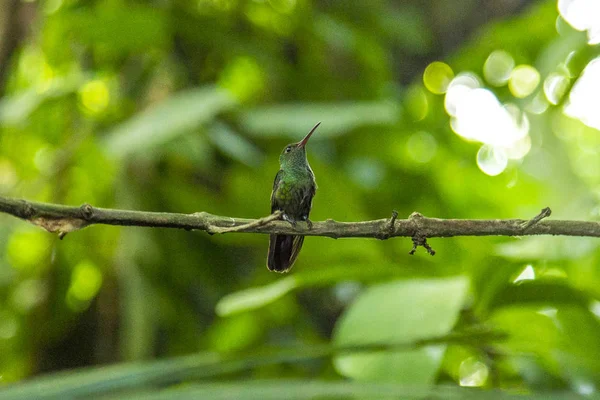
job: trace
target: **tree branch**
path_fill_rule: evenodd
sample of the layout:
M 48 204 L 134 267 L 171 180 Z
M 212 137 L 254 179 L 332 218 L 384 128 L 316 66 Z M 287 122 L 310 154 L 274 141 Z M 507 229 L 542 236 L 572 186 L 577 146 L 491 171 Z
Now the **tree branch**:
M 25 220 L 63 237 L 67 234 L 93 224 L 172 228 L 205 231 L 210 234 L 220 234 L 233 232 L 269 234 L 288 234 L 337 238 L 349 237 L 387 239 L 391 237 L 412 237 L 414 246 L 413 253 L 417 246 L 424 246 L 431 255 L 436 254 L 427 243 L 427 238 L 440 237 L 469 236 L 510 236 L 557 235 L 591 237 L 600 237 L 600 223 L 589 221 L 573 221 L 563 220 L 541 221 L 552 213 L 549 208 L 545 208 L 531 220 L 513 219 L 447 219 L 429 218 L 417 213 L 411 214 L 408 219 L 397 219 L 398 214 L 395 210 L 390 218 L 357 222 L 338 222 L 331 219 L 321 222 L 315 222 L 310 230 L 305 223 L 299 223 L 295 229 L 289 223 L 280 220 L 281 213 L 277 212 L 264 218 L 258 219 L 235 218 L 215 215 L 205 212 L 189 214 L 135 211 L 97 208 L 87 204 L 77 207 L 28 201 L 21 199 L 0 197 L 0 211 Z

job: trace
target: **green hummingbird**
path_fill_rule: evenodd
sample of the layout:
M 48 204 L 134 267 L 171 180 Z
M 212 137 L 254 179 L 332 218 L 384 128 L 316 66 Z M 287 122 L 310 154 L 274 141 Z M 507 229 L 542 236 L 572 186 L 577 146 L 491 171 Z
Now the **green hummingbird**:
M 275 177 L 271 197 L 271 213 L 279 210 L 283 212 L 282 218 L 295 227 L 298 220 L 306 221 L 309 228 L 313 226 L 308 217 L 312 207 L 312 200 L 316 192 L 317 187 L 314 174 L 308 162 L 305 147 L 311 136 L 320 124 L 320 121 L 312 129 L 300 142 L 287 145 L 283 150 L 279 158 L 280 168 Z M 282 273 L 290 270 L 299 253 L 304 241 L 304 236 L 288 235 L 278 235 L 272 234 L 270 236 L 267 266 L 269 270 Z

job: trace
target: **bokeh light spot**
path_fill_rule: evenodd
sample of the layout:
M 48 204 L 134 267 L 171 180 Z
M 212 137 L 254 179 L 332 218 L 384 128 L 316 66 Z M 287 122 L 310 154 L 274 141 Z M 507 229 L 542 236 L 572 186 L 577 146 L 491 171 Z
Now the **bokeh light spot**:
M 565 94 L 569 86 L 569 79 L 564 74 L 556 73 L 552 73 L 545 79 L 543 87 L 545 96 L 551 104 L 556 105 L 560 102 L 562 98 Z
M 508 158 L 503 149 L 497 148 L 487 144 L 484 144 L 477 153 L 477 164 L 481 171 L 490 176 L 497 176 L 505 170 L 508 164 Z
M 492 176 L 497 175 L 506 169 L 509 159 L 521 159 L 531 150 L 531 142 L 529 135 L 530 126 L 528 117 L 520 108 L 513 104 L 502 104 L 493 92 L 481 86 L 481 81 L 474 73 L 461 73 L 454 78 L 448 88 L 445 99 L 445 108 L 451 117 L 450 124 L 454 132 L 465 139 L 481 142 L 485 145 L 480 148 L 477 157 L 477 163 L 480 169 L 485 173 Z
M 89 260 L 85 260 L 76 265 L 71 276 L 71 284 L 67 293 L 67 301 L 70 306 L 80 303 L 86 303 L 94 297 L 100 289 L 102 282 L 102 274 L 98 267 Z
M 600 43 L 600 1 L 596 0 L 558 0 L 558 9 L 560 14 L 571 26 L 577 30 L 587 32 L 588 39 L 588 43 L 593 45 Z
M 514 96 L 518 98 L 523 98 L 529 96 L 536 89 L 540 82 L 540 73 L 533 66 L 527 65 L 520 65 L 514 68 L 509 79 L 509 89 Z
M 582 72 L 589 61 L 589 54 L 585 51 L 586 49 L 575 50 L 577 51 L 571 51 L 567 56 L 564 63 L 564 69 L 569 78 L 575 78 L 579 76 Z
M 48 171 L 52 171 L 54 159 L 54 153 L 52 149 L 47 146 L 42 146 L 35 154 L 33 160 L 35 167 L 42 173 L 48 173 Z
M 36 279 L 27 279 L 18 284 L 12 294 L 11 299 L 12 303 L 16 309 L 23 313 L 26 313 L 30 311 L 39 304 L 46 298 L 47 291 L 43 282 Z
M 352 281 L 354 282 L 343 282 L 336 284 L 333 288 L 333 293 L 337 301 L 341 303 L 346 305 L 352 302 L 360 293 L 363 286 L 362 284 Z
M 8 189 L 15 185 L 18 181 L 17 172 L 12 162 L 8 159 L 4 158 L 0 158 L 0 189 Z
M 105 111 L 109 104 L 110 98 L 110 93 L 107 84 L 102 80 L 93 80 L 86 83 L 79 90 L 79 96 L 80 102 L 86 112 L 92 115 L 98 115 Z
M 420 85 L 411 87 L 407 92 L 405 99 L 406 110 L 412 118 L 413 121 L 420 121 L 424 119 L 427 115 L 429 110 L 429 102 L 427 98 L 427 94 Z
M 469 357 L 461 362 L 459 369 L 459 381 L 461 386 L 466 387 L 479 387 L 484 386 L 488 378 L 489 374 L 488 368 L 485 364 L 474 357 Z
M 483 71 L 484 77 L 492 86 L 500 86 L 505 85 L 508 81 L 515 66 L 515 62 L 512 56 L 507 51 L 498 50 L 491 53 L 484 64 Z
M 514 160 L 520 160 L 524 158 L 531 150 L 532 145 L 531 141 L 531 137 L 528 135 L 513 143 L 510 147 L 504 149 L 506 154 L 509 159 Z
M 532 265 L 527 265 L 521 272 L 513 281 L 513 283 L 515 283 L 523 281 L 534 280 L 536 276 Z
M 596 58 L 589 63 L 585 68 L 580 78 L 575 83 L 569 95 L 569 99 L 564 110 L 565 114 L 578 119 L 588 126 L 600 130 L 600 113 L 598 110 L 598 104 L 600 104 L 600 58 Z
M 426 88 L 431 92 L 435 94 L 442 94 L 446 92 L 448 87 L 454 76 L 454 74 L 450 66 L 442 62 L 437 61 L 428 65 L 423 74 L 423 81 Z
M 515 118 L 512 107 L 504 107 L 498 100 L 492 92 L 486 89 L 479 88 L 469 91 L 458 105 L 453 126 L 455 132 L 466 139 L 479 141 L 491 145 L 503 147 L 509 147 L 515 142 L 528 134 L 528 123 L 524 124 L 520 124 Z M 526 119 L 522 116 L 518 119 L 526 121 Z
M 451 82 L 448 88 L 445 98 L 445 108 L 449 115 L 456 116 L 457 110 L 461 104 L 472 90 L 481 87 L 481 83 L 479 79 L 474 73 L 459 73 Z
M 349 175 L 352 179 L 355 182 L 364 189 L 371 190 L 377 188 L 385 176 L 385 169 L 380 162 L 374 159 L 366 158 L 353 159 L 349 164 L 347 168 Z
M 238 57 L 226 66 L 219 79 L 219 85 L 227 90 L 236 97 L 239 101 L 246 101 L 257 96 L 263 89 L 265 85 L 265 81 L 262 70 L 255 60 L 249 57 Z
M 592 300 L 589 306 L 589 310 L 597 317 L 600 318 L 600 301 L 596 300 Z
M 546 97 L 543 93 L 539 92 L 534 96 L 526 106 L 526 110 L 530 113 L 539 115 L 544 113 L 549 107 L 549 103 Z
M 45 267 L 50 248 L 50 236 L 46 232 L 35 230 L 30 231 L 16 232 L 8 239 L 7 250 L 9 261 L 15 269 L 32 271 L 41 270 Z

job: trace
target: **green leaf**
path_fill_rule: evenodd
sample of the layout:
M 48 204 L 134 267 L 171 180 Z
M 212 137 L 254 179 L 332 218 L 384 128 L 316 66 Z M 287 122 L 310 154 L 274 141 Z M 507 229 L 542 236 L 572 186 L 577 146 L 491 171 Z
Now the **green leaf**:
M 243 290 L 227 295 L 220 300 L 216 307 L 217 315 L 226 316 L 241 312 L 249 311 L 263 307 L 273 302 L 292 291 L 310 287 L 329 286 L 336 283 L 352 281 L 367 282 L 381 281 L 395 277 L 402 277 L 407 275 L 406 271 L 397 266 L 381 267 L 376 267 L 366 264 L 359 264 L 355 265 L 334 265 L 317 270 L 301 271 L 267 285 Z
M 585 307 L 590 303 L 590 297 L 586 293 L 582 291 L 569 286 L 566 280 L 555 280 L 541 281 L 535 280 L 533 281 L 525 281 L 514 284 L 508 285 L 498 293 L 494 297 L 487 306 L 489 310 L 510 306 L 535 305 L 542 306 L 570 304 Z
M 407 342 L 446 334 L 454 326 L 468 289 L 468 281 L 462 277 L 442 279 L 400 281 L 374 286 L 363 293 L 339 320 L 335 330 L 334 342 L 339 346 L 362 345 L 372 343 L 392 343 Z M 402 352 L 374 352 L 370 354 L 352 354 L 336 357 L 335 362 L 336 369 L 342 374 L 355 379 L 370 381 L 386 381 L 417 384 L 432 384 L 435 377 L 445 350 L 444 344 Z
M 222 298 L 216 306 L 216 313 L 221 316 L 225 316 L 241 312 L 260 308 L 277 300 L 294 289 L 298 287 L 298 282 L 294 275 L 278 280 L 273 283 L 260 287 L 252 288 L 233 293 Z
M 64 77 L 58 77 L 49 82 L 44 89 L 38 87 L 14 94 L 10 96 L 0 99 L 0 124 L 18 124 L 23 122 L 37 109 L 48 100 L 59 98 L 68 94 L 75 92 L 80 85 L 84 82 L 85 76 L 78 74 L 74 74 Z
M 108 151 L 118 157 L 124 157 L 137 152 L 142 152 L 162 145 L 166 142 L 211 120 L 219 113 L 232 108 L 237 104 L 232 96 L 225 91 L 215 87 L 204 87 L 183 91 L 175 94 L 161 104 L 150 108 L 118 126 L 107 134 L 105 145 Z
M 325 357 L 342 350 L 325 343 L 325 345 L 299 346 L 277 349 L 267 349 L 247 355 L 233 354 L 229 356 L 215 353 L 204 353 L 145 363 L 128 363 L 111 366 L 82 369 L 78 371 L 63 372 L 34 378 L 28 382 L 11 386 L 0 393 L 0 400 L 9 399 L 31 399 L 88 397 L 94 395 L 144 389 L 148 387 L 166 386 L 186 380 L 206 378 L 247 370 L 260 366 L 296 362 Z M 413 348 L 418 345 L 411 343 L 400 344 L 396 343 L 393 347 L 404 348 Z M 352 346 L 352 350 L 365 351 L 364 347 L 359 349 Z M 376 349 L 381 349 L 382 345 L 376 345 Z
M 435 399 L 485 400 L 492 399 L 498 400 L 505 399 L 546 399 L 550 400 L 567 399 L 574 399 L 579 397 L 566 393 L 546 393 L 535 395 L 519 395 L 493 390 L 485 390 L 469 389 L 452 386 L 437 386 L 433 387 L 416 385 L 402 385 L 386 383 L 363 383 L 340 381 L 297 380 L 248 380 L 236 382 L 214 382 L 190 385 L 158 392 L 147 392 L 135 397 L 125 397 L 119 396 L 114 398 L 141 399 L 157 400 L 162 399 L 205 399 L 218 400 L 222 399 L 251 400 L 273 400 L 289 399 L 293 400 L 316 399 Z
M 304 136 L 316 122 L 323 122 L 319 128 L 319 133 L 315 138 L 337 136 L 355 128 L 372 125 L 392 125 L 399 120 L 399 107 L 393 101 L 383 101 L 379 102 L 328 104 L 295 104 L 260 107 L 242 113 L 240 117 L 241 123 L 252 133 L 257 136 L 272 137 L 285 135 L 290 138 L 296 138 Z
M 113 366 L 96 368 L 74 372 L 65 372 L 39 377 L 23 384 L 14 385 L 0 392 L 0 399 L 24 400 L 31 399 L 46 399 L 83 397 L 125 388 L 141 387 L 151 384 L 158 384 L 173 379 L 189 377 L 196 368 L 200 369 L 219 361 L 219 356 L 215 354 L 205 354 L 149 363 L 132 363 Z
M 257 167 L 262 164 L 264 157 L 262 153 L 251 143 L 245 138 L 224 124 L 216 123 L 211 126 L 208 132 L 208 137 L 213 145 L 232 158 L 249 166 Z
M 600 345 L 597 339 L 600 334 L 600 325 L 595 315 L 586 307 L 570 304 L 541 307 L 533 305 L 522 305 L 498 309 L 488 321 L 498 329 L 506 333 L 508 338 L 499 348 L 507 354 L 514 354 L 515 365 L 526 381 L 532 384 L 540 377 L 533 371 L 541 367 L 545 373 L 560 377 L 570 383 L 572 387 L 584 390 L 586 386 L 594 386 L 600 375 Z
M 557 358 L 561 364 L 563 374 L 571 381 L 574 386 L 596 382 L 600 376 L 600 344 L 598 340 L 600 333 L 600 324 L 596 316 L 590 312 L 587 308 L 581 307 L 562 307 L 557 309 L 556 316 L 556 324 L 561 328 L 561 332 L 564 336 L 564 340 L 560 343 L 564 351 L 558 353 Z
M 594 252 L 598 247 L 598 242 L 595 238 L 575 237 L 528 237 L 516 242 L 508 242 L 496 246 L 496 254 L 515 260 L 539 259 L 552 260 L 563 260 L 578 259 Z

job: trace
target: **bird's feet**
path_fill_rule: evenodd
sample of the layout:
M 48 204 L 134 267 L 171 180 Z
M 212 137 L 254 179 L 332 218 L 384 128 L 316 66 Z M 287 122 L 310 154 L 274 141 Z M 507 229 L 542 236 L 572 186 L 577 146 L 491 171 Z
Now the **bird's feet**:
M 291 224 L 293 228 L 297 228 L 297 220 L 293 218 L 287 214 L 283 213 L 281 218 Z M 312 229 L 313 225 L 312 221 L 307 217 L 309 216 L 303 216 L 301 219 L 306 222 L 308 229 Z
M 282 216 L 283 220 L 286 221 L 291 224 L 293 228 L 296 228 L 297 222 L 296 224 L 296 220 L 292 218 L 288 215 L 284 213 Z
M 309 219 L 307 215 L 303 216 L 302 218 L 307 224 L 308 229 L 312 229 L 313 228 L 313 224 L 311 220 Z

